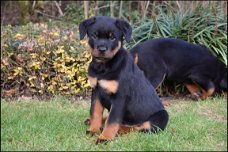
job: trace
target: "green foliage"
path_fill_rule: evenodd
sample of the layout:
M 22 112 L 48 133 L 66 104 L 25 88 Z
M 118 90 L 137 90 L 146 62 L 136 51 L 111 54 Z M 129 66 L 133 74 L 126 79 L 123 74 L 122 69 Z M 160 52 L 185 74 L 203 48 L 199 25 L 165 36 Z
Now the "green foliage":
M 20 7 L 21 13 L 20 24 L 26 24 L 24 23 L 28 22 L 28 14 L 29 6 L 28 8 L 29 4 L 29 1 L 20 1 L 18 2 Z
M 68 2 L 71 3 L 67 5 L 65 9 L 65 15 L 61 18 L 64 20 L 68 22 L 69 22 L 79 25 L 80 22 L 85 19 L 83 7 L 76 7 L 75 1 Z M 95 9 L 90 9 L 88 13 L 90 17 L 95 16 L 95 11 L 93 10 Z M 92 2 L 91 5 L 94 5 Z M 93 6 L 91 7 L 93 8 Z
M 47 24 L 28 24 L 24 26 L 17 27 L 7 26 L 1 31 L 2 49 L 1 72 L 1 85 L 3 96 L 28 95 L 26 96 L 35 95 L 48 95 L 48 96 L 56 94 L 77 95 L 84 93 L 90 88 L 87 79 L 87 68 L 91 58 L 90 52 L 88 50 L 87 40 L 80 41 L 78 37 L 78 31 L 77 27 L 70 27 L 66 28 L 66 25 L 56 24 L 51 26 L 52 22 Z
M 71 21 L 72 23 L 79 24 L 84 18 L 84 14 L 83 9 L 84 8 L 80 7 L 81 8 L 75 7 L 75 2 L 72 1 L 71 3 L 66 6 L 65 11 L 66 11 L 64 16 L 63 19 L 69 21 Z
M 50 151 L 87 151 L 85 150 L 94 151 L 221 151 L 227 151 L 227 103 L 226 98 L 220 98 L 208 99 L 202 102 L 194 102 L 179 100 L 171 100 L 172 105 L 166 108 L 169 114 L 170 119 L 167 127 L 165 131 L 158 134 L 151 134 L 135 132 L 116 137 L 115 139 L 106 145 L 95 145 L 95 142 L 98 135 L 92 137 L 85 134 L 88 126 L 85 126 L 83 122 L 89 115 L 89 101 L 76 101 L 78 104 L 70 104 L 70 101 L 63 98 L 57 97 L 48 102 L 37 101 L 29 100 L 29 102 L 1 102 L 1 113 L 2 117 L 1 122 L 1 151 Z
M 202 44 L 210 48 L 213 53 L 222 61 L 227 65 L 227 19 L 223 13 L 219 15 L 214 12 L 213 7 L 207 8 L 200 5 L 193 11 L 184 12 L 180 10 L 175 10 L 171 8 L 167 9 L 168 11 L 163 10 L 161 5 L 159 5 L 155 8 L 159 11 L 156 16 L 149 18 L 142 19 L 137 22 L 133 24 L 133 41 L 125 46 L 128 48 L 131 48 L 141 42 L 146 40 L 161 37 L 168 37 L 179 38 L 193 43 L 197 43 Z M 220 7 L 216 9 L 221 9 Z

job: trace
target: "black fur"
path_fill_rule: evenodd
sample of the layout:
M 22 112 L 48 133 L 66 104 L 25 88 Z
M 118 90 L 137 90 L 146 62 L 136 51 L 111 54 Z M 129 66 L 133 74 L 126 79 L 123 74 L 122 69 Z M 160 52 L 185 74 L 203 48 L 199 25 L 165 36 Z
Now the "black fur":
M 143 73 L 134 62 L 132 56 L 122 47 L 123 37 L 125 37 L 126 41 L 130 41 L 132 28 L 126 21 L 118 19 L 102 16 L 97 16 L 84 21 L 80 24 L 80 32 L 81 40 L 87 32 L 89 39 L 89 44 L 92 50 L 92 56 L 96 50 L 97 52 L 89 66 L 88 71 L 89 76 L 97 79 L 98 83 L 92 90 L 90 114 L 92 117 L 94 110 L 94 106 L 97 98 L 99 99 L 103 107 L 109 110 L 109 115 L 106 121 L 107 125 L 113 124 L 126 125 L 131 126 L 138 125 L 148 120 L 152 126 L 151 131 L 156 129 L 155 125 L 162 130 L 164 130 L 168 121 L 168 115 L 163 106 L 153 87 L 145 77 Z M 118 89 L 113 93 L 108 92 L 99 84 L 99 80 L 114 81 L 118 83 Z M 110 58 L 110 56 L 106 56 L 102 49 L 99 48 L 102 42 L 102 48 L 106 48 L 105 52 L 110 49 L 112 51 L 117 48 L 118 50 L 115 55 Z M 112 32 L 113 37 L 110 40 L 109 33 Z M 118 49 L 119 42 L 121 42 L 121 45 Z M 95 33 L 97 36 L 93 37 Z
M 212 88 L 216 91 L 227 90 L 227 69 L 224 63 L 218 60 L 205 46 L 193 44 L 179 39 L 169 38 L 157 38 L 159 39 L 148 40 L 144 42 L 139 44 L 130 50 L 131 54 L 134 56 L 138 56 L 138 63 L 139 68 L 143 70 L 146 76 L 154 87 L 156 88 L 160 85 L 163 80 L 163 76 L 165 75 L 165 79 L 182 83 L 187 84 L 192 84 L 196 83 L 198 85 L 204 90 L 206 91 Z

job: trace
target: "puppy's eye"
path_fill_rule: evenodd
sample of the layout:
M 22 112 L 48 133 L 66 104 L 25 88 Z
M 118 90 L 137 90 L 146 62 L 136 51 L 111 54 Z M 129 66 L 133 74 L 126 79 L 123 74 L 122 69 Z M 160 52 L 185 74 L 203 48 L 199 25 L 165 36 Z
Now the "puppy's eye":
M 112 42 L 113 41 L 116 39 L 112 34 L 109 36 L 109 38 Z
M 97 39 L 97 35 L 93 34 L 92 37 L 93 39 Z
M 92 37 L 93 39 L 97 39 L 98 37 L 98 33 L 97 32 L 93 34 Z

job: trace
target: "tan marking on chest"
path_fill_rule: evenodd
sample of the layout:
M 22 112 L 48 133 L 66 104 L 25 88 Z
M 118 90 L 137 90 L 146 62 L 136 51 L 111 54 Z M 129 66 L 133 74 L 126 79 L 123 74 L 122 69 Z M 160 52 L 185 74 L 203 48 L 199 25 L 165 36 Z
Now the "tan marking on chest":
M 91 77 L 92 76 L 88 76 L 88 79 L 91 87 L 94 88 L 96 87 L 97 83 L 97 78 Z
M 117 81 L 113 80 L 99 80 L 98 82 L 100 86 L 104 89 L 109 93 L 116 93 L 118 89 L 118 85 L 119 85 Z

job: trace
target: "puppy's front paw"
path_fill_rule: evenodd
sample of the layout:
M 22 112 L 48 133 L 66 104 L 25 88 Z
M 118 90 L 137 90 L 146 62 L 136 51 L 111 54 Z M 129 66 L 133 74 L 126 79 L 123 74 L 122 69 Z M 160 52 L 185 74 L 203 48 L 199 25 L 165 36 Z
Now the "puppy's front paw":
M 101 135 L 97 138 L 96 143 L 96 145 L 102 143 L 107 144 L 107 142 L 109 142 L 112 138 L 113 140 L 113 138 L 105 136 L 104 134 L 99 134 Z
M 96 141 L 96 145 L 100 144 L 101 143 L 108 144 L 106 143 L 110 140 L 105 139 L 102 139 L 98 138 Z

